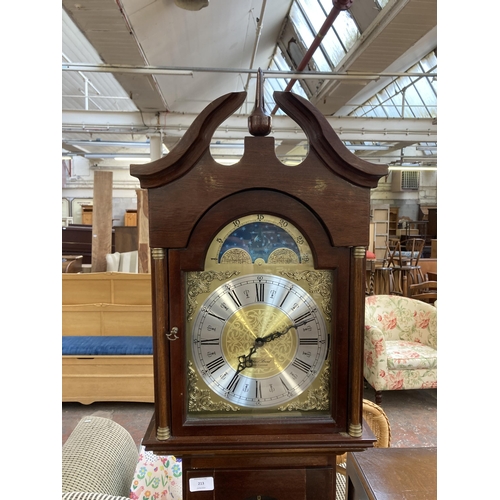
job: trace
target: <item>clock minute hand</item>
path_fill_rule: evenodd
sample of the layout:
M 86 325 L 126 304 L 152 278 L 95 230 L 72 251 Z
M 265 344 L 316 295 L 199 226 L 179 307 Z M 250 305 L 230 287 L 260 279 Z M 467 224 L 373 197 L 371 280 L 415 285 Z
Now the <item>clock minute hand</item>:
M 265 343 L 270 342 L 286 334 L 289 330 L 293 328 L 297 328 L 309 322 L 314 320 L 314 318 L 310 318 L 288 326 L 284 330 L 280 331 L 273 332 L 263 337 L 259 337 L 255 339 L 254 345 L 252 346 L 248 355 L 242 355 L 238 357 L 238 365 L 236 373 L 239 373 L 245 369 L 253 366 L 253 362 L 251 357 L 257 350 L 257 348 L 262 347 Z
M 266 343 L 274 340 L 286 334 L 290 329 L 294 328 L 296 329 L 301 326 L 309 322 L 314 320 L 314 318 L 309 318 L 311 319 L 306 319 L 297 323 L 295 323 L 285 328 L 284 330 L 271 333 L 262 338 L 257 338 L 254 343 L 259 347 Z

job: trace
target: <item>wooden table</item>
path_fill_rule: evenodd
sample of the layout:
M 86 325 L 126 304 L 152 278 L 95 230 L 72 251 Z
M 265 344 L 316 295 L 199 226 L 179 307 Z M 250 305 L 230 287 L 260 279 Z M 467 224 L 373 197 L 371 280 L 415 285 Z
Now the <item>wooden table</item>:
M 435 500 L 437 496 L 437 448 L 432 447 L 424 448 L 373 448 L 362 452 L 348 453 L 347 458 L 348 490 L 348 500 Z

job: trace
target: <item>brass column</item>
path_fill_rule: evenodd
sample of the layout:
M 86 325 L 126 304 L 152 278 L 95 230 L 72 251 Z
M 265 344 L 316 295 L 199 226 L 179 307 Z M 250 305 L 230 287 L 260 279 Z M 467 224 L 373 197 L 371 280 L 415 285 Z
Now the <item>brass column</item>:
M 351 298 L 351 318 L 349 350 L 349 355 L 352 371 L 350 402 L 348 421 L 349 425 L 348 432 L 353 437 L 362 437 L 362 408 L 363 386 L 363 354 L 364 344 L 363 340 L 364 330 L 364 317 L 366 268 L 366 251 L 365 247 L 358 246 L 351 249 L 352 279 Z

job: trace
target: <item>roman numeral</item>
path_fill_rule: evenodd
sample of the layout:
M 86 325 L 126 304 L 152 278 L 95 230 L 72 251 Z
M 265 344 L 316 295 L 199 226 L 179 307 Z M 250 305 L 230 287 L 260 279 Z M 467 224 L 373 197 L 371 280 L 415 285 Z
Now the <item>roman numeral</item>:
M 222 356 L 212 361 L 206 365 L 207 368 L 210 372 L 212 374 L 214 373 L 223 366 L 225 365 L 225 362 Z
M 231 391 L 234 393 L 239 382 L 241 380 L 239 375 L 237 374 L 235 374 L 232 378 L 227 387 L 228 392 L 229 391 Z
M 315 319 L 313 318 L 311 316 L 311 312 L 309 311 L 294 319 L 294 322 L 297 323 L 307 319 L 310 317 L 312 318 L 309 319 L 311 320 Z
M 308 364 L 301 360 L 297 358 L 296 358 L 292 364 L 294 366 L 298 369 L 306 373 L 308 373 L 310 370 L 311 369 L 311 365 Z
M 211 312 L 208 312 L 208 316 L 209 315 L 215 318 L 221 320 L 219 321 L 225 322 L 225 319 Z
M 262 394 L 261 383 L 258 381 L 256 381 L 256 385 L 255 398 L 257 399 L 262 398 Z
M 299 345 L 306 345 L 304 346 L 313 345 L 318 345 L 318 339 L 316 338 L 300 338 L 299 341 Z
M 229 290 L 228 293 L 231 298 L 234 302 L 237 307 L 241 307 L 242 306 L 241 302 L 236 294 L 234 290 Z
M 257 283 L 255 284 L 256 290 L 256 301 L 258 302 L 262 302 L 264 301 L 265 285 L 264 283 Z
M 288 391 L 290 390 L 289 388 L 286 384 L 284 380 L 280 377 L 280 380 L 285 389 Z
M 215 338 L 211 339 L 201 339 L 200 341 L 201 345 L 219 345 L 220 343 L 220 339 L 218 338 Z
M 279 308 L 280 307 L 281 309 L 288 296 L 290 292 L 290 290 L 288 290 L 288 291 L 284 298 L 280 304 Z

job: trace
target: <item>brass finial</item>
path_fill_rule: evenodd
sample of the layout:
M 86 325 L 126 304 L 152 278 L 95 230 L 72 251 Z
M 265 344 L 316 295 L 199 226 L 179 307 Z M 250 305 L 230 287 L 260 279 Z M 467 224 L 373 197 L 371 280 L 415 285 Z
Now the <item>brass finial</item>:
M 265 114 L 263 86 L 263 73 L 260 67 L 257 72 L 255 106 L 248 120 L 249 131 L 252 136 L 267 136 L 271 131 L 271 117 Z

